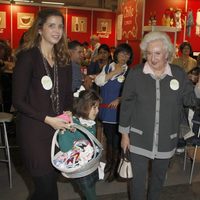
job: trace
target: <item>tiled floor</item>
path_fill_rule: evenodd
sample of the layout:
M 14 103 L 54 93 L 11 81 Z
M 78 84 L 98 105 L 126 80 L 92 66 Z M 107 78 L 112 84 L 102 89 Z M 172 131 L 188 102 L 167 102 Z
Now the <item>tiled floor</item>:
M 161 195 L 161 200 L 200 200 L 200 167 L 200 163 L 196 164 L 194 174 L 192 186 L 188 184 L 189 178 L 190 160 L 187 161 L 187 166 L 186 171 L 183 171 L 183 154 L 181 155 L 176 155 L 172 161 L 167 174 L 166 182 Z M 6 164 L 0 163 L 0 200 L 26 200 L 29 194 L 32 189 L 32 185 L 30 179 L 23 166 L 19 157 L 19 149 L 11 149 L 13 163 L 12 167 L 13 175 L 13 187 L 11 190 L 9 187 L 8 176 Z M 127 182 L 119 182 L 115 181 L 111 183 L 108 183 L 100 180 L 97 184 L 97 190 L 98 200 L 128 200 L 127 189 Z M 58 180 L 59 196 L 59 200 L 76 200 L 80 199 L 79 194 L 75 192 L 73 187 L 65 178 L 60 175 Z

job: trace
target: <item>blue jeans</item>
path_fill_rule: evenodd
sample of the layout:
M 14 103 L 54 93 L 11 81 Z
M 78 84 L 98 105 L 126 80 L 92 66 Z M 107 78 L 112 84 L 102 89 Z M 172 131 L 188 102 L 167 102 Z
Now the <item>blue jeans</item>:
M 71 179 L 71 182 L 76 186 L 77 186 L 81 193 L 81 196 L 82 194 L 84 200 L 96 200 L 96 183 L 98 180 L 98 170 L 97 170 L 92 173 L 84 177 L 79 178 Z

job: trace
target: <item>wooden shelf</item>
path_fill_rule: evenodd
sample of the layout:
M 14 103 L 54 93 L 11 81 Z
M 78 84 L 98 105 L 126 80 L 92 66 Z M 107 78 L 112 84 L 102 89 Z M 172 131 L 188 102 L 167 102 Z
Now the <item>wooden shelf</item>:
M 177 32 L 181 31 L 182 30 L 175 27 L 163 26 L 143 26 L 143 35 L 145 31 L 146 32 L 156 31 L 165 32 L 169 32 L 174 33 L 174 47 L 176 47 L 177 36 Z
M 143 31 L 149 32 L 151 31 L 155 31 L 170 32 L 178 32 L 182 30 L 175 27 L 163 26 L 144 26 L 143 29 Z

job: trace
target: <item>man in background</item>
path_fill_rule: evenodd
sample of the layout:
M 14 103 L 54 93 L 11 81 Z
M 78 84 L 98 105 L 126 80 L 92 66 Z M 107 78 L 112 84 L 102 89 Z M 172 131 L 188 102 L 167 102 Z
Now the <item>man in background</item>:
M 73 92 L 75 92 L 79 89 L 82 84 L 83 78 L 81 71 L 81 63 L 84 57 L 84 54 L 82 45 L 79 41 L 75 40 L 74 40 L 70 42 L 69 41 L 68 45 L 70 56 L 72 64 L 72 77 L 73 75 L 72 88 Z

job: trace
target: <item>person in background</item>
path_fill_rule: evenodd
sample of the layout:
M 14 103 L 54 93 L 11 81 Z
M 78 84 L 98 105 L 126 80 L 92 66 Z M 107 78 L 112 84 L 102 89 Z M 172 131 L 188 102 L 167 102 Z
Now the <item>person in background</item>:
M 111 57 L 113 61 L 114 54 L 116 47 L 115 46 L 111 46 L 110 49 Z
M 14 67 L 14 63 L 12 60 L 12 50 L 9 44 L 6 40 L 0 40 L 0 102 L 2 105 L 2 110 L 5 112 L 10 112 L 12 103 L 12 72 Z
M 93 35 L 90 37 L 90 41 L 92 48 L 93 51 L 91 55 L 91 61 L 95 61 L 96 58 L 98 54 L 98 49 L 100 45 L 100 41 L 99 43 L 100 40 L 98 36 L 97 35 Z
M 179 48 L 181 53 L 181 56 L 177 58 L 174 59 L 172 63 L 173 64 L 177 65 L 184 69 L 185 72 L 187 73 L 191 70 L 197 66 L 197 61 L 191 57 L 191 56 L 193 52 L 192 53 L 192 48 L 189 42 L 183 42 L 180 46 Z
M 1 66 L 6 63 L 2 63 L 5 61 L 9 61 L 12 53 L 12 51 L 10 47 L 6 41 L 7 40 L 4 40 L 0 39 L 0 66 Z
M 200 68 L 200 53 L 199 53 L 196 59 L 197 61 L 197 67 Z
M 76 40 L 74 40 L 70 42 L 69 41 L 68 45 L 70 57 L 72 65 L 73 78 L 71 79 L 73 80 L 72 84 L 72 88 L 73 92 L 75 92 L 79 89 L 82 84 L 83 80 L 83 76 L 81 72 L 81 63 L 84 57 L 83 50 L 82 46 L 80 42 Z
M 109 46 L 105 44 L 101 44 L 99 48 L 98 49 L 98 55 L 96 61 L 91 62 L 89 66 L 88 67 L 88 74 L 87 72 L 88 77 L 86 78 L 90 79 L 90 81 L 86 80 L 91 84 L 88 86 L 89 88 L 93 85 L 94 89 L 97 90 L 97 88 L 95 84 L 93 84 L 93 83 L 96 77 L 101 71 L 104 66 L 110 64 L 111 62 L 110 50 Z
M 128 65 L 132 63 L 133 55 L 132 49 L 129 44 L 123 43 L 118 45 L 115 51 L 114 56 L 114 60 L 111 64 L 107 63 L 103 68 L 101 72 L 96 76 L 95 81 L 96 85 L 100 87 L 100 95 L 102 98 L 102 104 L 100 104 L 100 108 L 99 117 L 103 124 L 103 131 L 106 137 L 106 142 L 107 146 L 106 151 L 106 162 L 105 173 L 108 173 L 107 180 L 109 182 L 113 181 L 117 176 L 117 168 L 119 163 L 120 147 L 120 140 L 121 138 L 118 129 L 119 106 L 121 97 L 121 93 L 128 69 Z
M 74 123 L 78 124 L 84 127 L 93 134 L 96 135 L 95 120 L 99 110 L 99 106 L 101 99 L 99 95 L 93 90 L 86 90 L 80 92 L 79 97 L 75 99 L 73 113 L 73 119 L 72 128 Z M 95 200 L 96 198 L 96 191 L 95 187 L 98 180 L 98 169 L 88 175 L 80 178 L 70 179 L 70 180 L 81 192 L 81 197 L 82 195 L 85 200 Z M 58 135 L 58 141 L 59 147 L 62 152 L 67 152 L 73 149 L 74 142 L 77 141 L 81 142 L 81 140 L 88 140 L 88 138 L 82 133 L 78 130 L 76 130 L 72 132 L 69 130 L 67 130 Z M 82 146 L 84 146 L 84 142 Z M 89 146 L 86 147 L 89 148 Z
M 85 66 L 88 66 L 89 65 L 91 60 L 92 50 L 89 46 L 89 43 L 85 41 L 85 43 L 84 41 L 82 45 L 84 49 L 84 60 Z
M 191 57 L 193 52 L 192 53 L 192 48 L 189 42 L 183 42 L 180 46 L 179 48 L 181 53 L 181 56 L 177 58 L 174 59 L 172 63 L 179 66 L 184 69 L 185 72 L 187 73 L 197 66 L 197 61 Z M 188 132 L 189 128 L 188 119 L 188 108 L 187 106 L 183 106 L 182 110 L 180 127 L 179 132 L 179 140 L 177 146 L 176 152 L 179 154 L 184 152 L 185 148 L 185 143 L 183 139 L 184 135 Z
M 101 72 L 103 67 L 108 64 L 110 64 L 112 60 L 111 59 L 111 55 L 109 46 L 106 44 L 101 44 L 98 49 L 98 53 L 97 58 L 95 62 L 94 61 L 92 62 L 91 63 L 88 67 L 88 74 L 91 75 L 97 75 Z
M 191 71 L 188 72 L 188 78 L 190 79 L 194 86 L 198 83 L 199 79 L 200 72 L 200 68 L 198 67 L 193 68 Z M 200 101 L 198 105 L 199 105 L 198 107 L 189 108 L 192 109 L 194 111 L 193 120 L 200 122 L 200 103 Z M 199 130 L 199 124 L 195 123 L 193 123 L 192 130 L 192 131 L 197 137 Z M 187 117 L 189 112 L 188 110 Z M 188 123 L 189 125 L 189 122 Z
M 57 129 L 65 130 L 68 126 L 65 121 L 57 116 L 63 113 L 63 111 L 70 110 L 72 109 L 73 96 L 72 93 L 72 68 L 70 64 L 70 59 L 68 53 L 66 38 L 64 31 L 64 18 L 61 12 L 55 9 L 42 9 L 38 14 L 31 28 L 27 31 L 26 35 L 27 39 L 17 51 L 16 60 L 13 76 L 13 105 L 17 111 L 17 137 L 19 144 L 23 161 L 30 174 L 32 177 L 34 185 L 34 191 L 30 199 L 33 200 L 42 200 L 46 199 L 51 200 L 58 200 L 58 195 L 56 179 L 56 172 L 51 163 L 51 144 L 54 133 Z
M 134 178 L 130 180 L 130 200 L 158 200 L 165 180 L 169 162 L 175 152 L 177 144 L 180 121 L 181 108 L 185 105 L 196 106 L 197 100 L 196 95 L 200 96 L 200 80 L 197 84 L 194 91 L 194 87 L 184 70 L 175 65 L 169 64 L 174 52 L 174 47 L 168 35 L 162 32 L 150 32 L 144 36 L 140 44 L 140 47 L 144 57 L 147 61 L 143 64 L 140 64 L 129 70 L 123 90 L 121 100 L 119 130 L 122 135 L 121 146 L 125 152 L 128 148 L 130 150 L 132 167 Z M 148 170 L 149 168 L 150 178 L 148 186 L 147 199 L 146 196 L 146 185 Z

